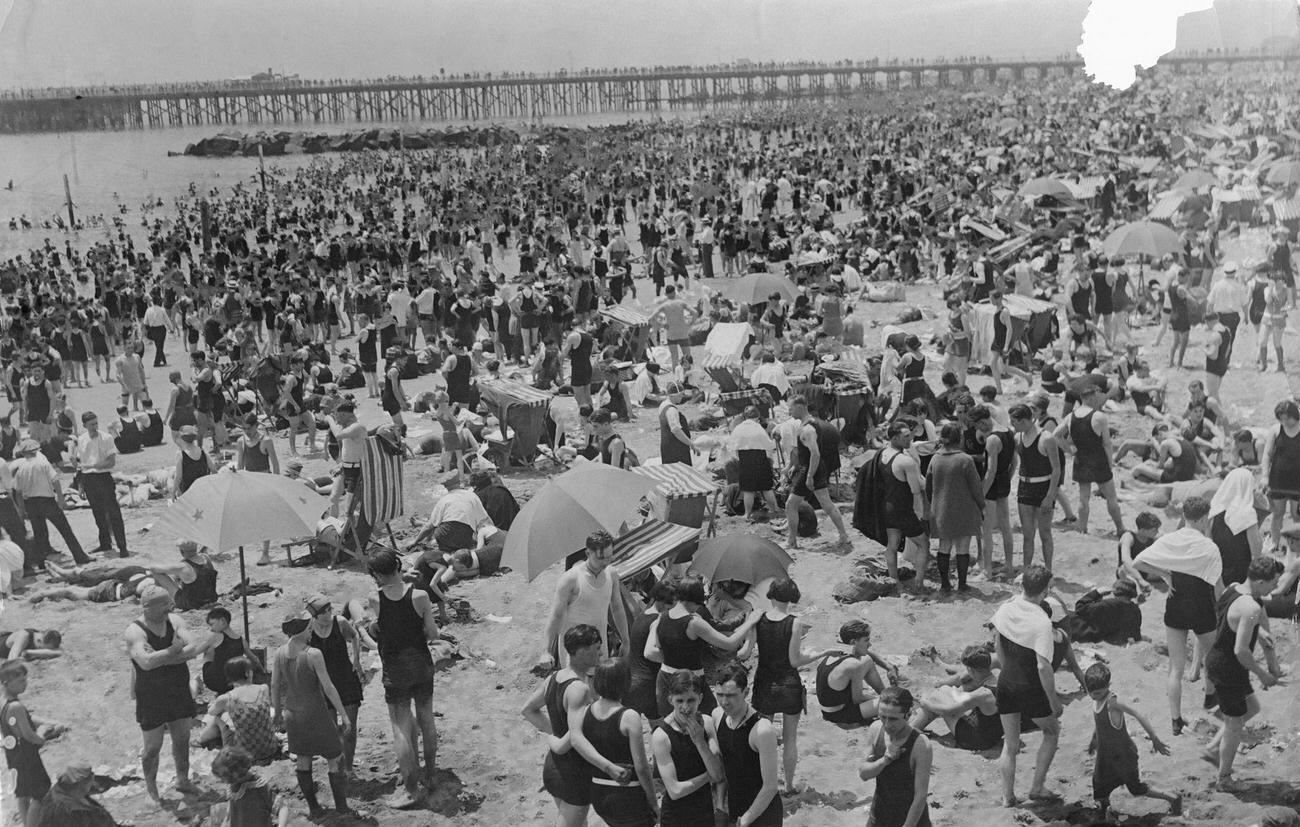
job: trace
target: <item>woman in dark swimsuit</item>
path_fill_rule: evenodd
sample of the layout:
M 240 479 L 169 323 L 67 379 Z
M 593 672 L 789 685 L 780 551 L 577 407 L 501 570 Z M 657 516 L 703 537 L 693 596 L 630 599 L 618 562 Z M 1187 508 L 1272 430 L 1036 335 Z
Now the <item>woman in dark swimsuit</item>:
M 752 701 L 754 708 L 762 715 L 772 719 L 779 712 L 782 716 L 783 765 L 786 791 L 792 793 L 796 790 L 794 781 L 798 760 L 798 724 L 806 706 L 806 692 L 798 671 L 802 667 L 820 660 L 838 650 L 808 652 L 803 649 L 802 642 L 810 627 L 789 613 L 789 604 L 798 603 L 801 595 L 796 583 L 788 577 L 772 581 L 766 594 L 773 607 L 761 614 L 750 638 L 758 650 L 758 664 L 754 675 Z

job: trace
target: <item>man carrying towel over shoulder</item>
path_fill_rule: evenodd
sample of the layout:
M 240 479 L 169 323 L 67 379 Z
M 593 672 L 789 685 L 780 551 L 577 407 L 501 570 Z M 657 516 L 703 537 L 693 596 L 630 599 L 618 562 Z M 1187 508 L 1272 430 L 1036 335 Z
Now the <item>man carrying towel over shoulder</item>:
M 1062 705 L 1057 696 L 1051 662 L 1054 644 L 1053 628 L 1050 617 L 1039 607 L 1051 583 L 1052 573 L 1041 565 L 1030 565 L 1024 571 L 1022 577 L 1022 595 L 1001 605 L 991 619 L 996 633 L 996 654 L 1001 668 L 996 691 L 997 708 L 1005 735 L 999 765 L 1002 778 L 1004 806 L 1011 807 L 1019 804 L 1014 792 L 1017 753 L 1020 747 L 1021 721 L 1022 715 L 1030 718 L 1044 734 L 1038 751 L 1033 779 L 1028 796 L 1033 801 L 1059 801 L 1059 796 L 1044 789 L 1045 780 L 1059 744 Z

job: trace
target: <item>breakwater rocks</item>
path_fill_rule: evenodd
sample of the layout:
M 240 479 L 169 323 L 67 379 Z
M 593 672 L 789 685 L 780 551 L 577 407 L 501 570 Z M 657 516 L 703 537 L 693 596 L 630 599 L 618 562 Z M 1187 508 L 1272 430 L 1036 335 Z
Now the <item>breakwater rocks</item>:
M 368 150 L 459 148 L 518 143 L 520 135 L 509 128 L 496 125 L 482 128 L 466 127 L 461 128 L 409 130 L 373 129 L 333 134 L 283 131 L 250 133 L 222 133 L 187 146 L 182 154 L 169 151 L 169 155 L 214 157 L 257 156 L 259 145 L 264 156 L 273 156 Z

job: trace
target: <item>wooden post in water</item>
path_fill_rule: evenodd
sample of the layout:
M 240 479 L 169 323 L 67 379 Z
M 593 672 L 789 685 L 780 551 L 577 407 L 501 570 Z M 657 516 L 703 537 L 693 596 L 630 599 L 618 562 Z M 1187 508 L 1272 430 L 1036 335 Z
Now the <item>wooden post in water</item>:
M 261 187 L 264 195 L 266 195 L 267 188 L 266 183 L 266 173 L 265 169 L 263 148 L 259 139 L 258 146 L 259 172 Z
M 69 231 L 74 230 L 76 225 L 75 218 L 74 206 L 70 190 L 68 175 L 65 173 L 63 176 L 63 181 L 65 192 L 66 204 L 69 220 Z

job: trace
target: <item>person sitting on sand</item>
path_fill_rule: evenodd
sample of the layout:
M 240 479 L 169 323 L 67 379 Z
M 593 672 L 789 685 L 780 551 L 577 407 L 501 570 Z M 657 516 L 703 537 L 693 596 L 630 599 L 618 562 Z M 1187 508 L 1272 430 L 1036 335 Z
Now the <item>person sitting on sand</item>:
M 29 628 L 11 632 L 0 632 L 0 661 L 21 659 L 28 660 L 42 660 L 60 657 L 63 653 L 61 649 L 62 637 L 61 633 L 52 629 L 41 632 Z
M 1131 470 L 1134 481 L 1164 484 L 1194 480 L 1201 463 L 1201 456 L 1192 443 L 1180 436 L 1167 422 L 1153 425 L 1151 442 L 1146 446 L 1146 460 Z M 1116 454 L 1119 459 L 1128 451 L 1139 452 L 1129 443 L 1124 443 Z
M 876 700 L 886 685 L 877 666 L 885 666 L 870 648 L 871 627 L 864 621 L 850 621 L 841 626 L 839 633 L 840 641 L 852 647 L 851 652 L 829 655 L 818 665 L 816 673 L 816 696 L 824 719 L 843 729 L 851 729 L 865 726 L 877 717 Z
M 995 748 L 1000 744 L 1003 734 L 1002 724 L 997 711 L 996 691 L 997 677 L 993 670 L 991 653 L 984 646 L 969 646 L 962 652 L 961 663 L 964 668 L 936 685 L 934 690 L 922 695 L 911 721 L 911 727 L 923 732 L 935 719 L 944 719 L 959 749 L 979 751 Z
M 268 684 L 254 684 L 253 661 L 240 655 L 222 664 L 223 678 L 231 687 L 215 699 L 203 717 L 204 726 L 196 742 L 202 746 L 218 744 L 225 748 L 239 748 L 248 752 L 256 762 L 277 757 L 281 751 L 273 723 L 273 712 Z

